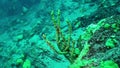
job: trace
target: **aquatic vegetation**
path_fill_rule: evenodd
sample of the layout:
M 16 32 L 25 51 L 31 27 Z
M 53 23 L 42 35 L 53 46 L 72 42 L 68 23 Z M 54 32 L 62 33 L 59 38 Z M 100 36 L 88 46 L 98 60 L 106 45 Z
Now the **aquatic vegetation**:
M 115 35 L 114 38 L 110 39 L 109 37 L 113 37 L 111 32 L 110 33 L 109 35 L 105 36 L 107 34 L 101 34 L 100 31 L 104 29 L 105 32 L 110 31 L 113 31 L 114 33 L 114 30 L 116 27 L 114 29 L 113 27 L 109 22 L 109 18 L 106 18 L 101 20 L 96 24 L 92 24 L 88 26 L 83 34 L 78 37 L 80 38 L 76 41 L 72 40 L 71 33 L 72 35 L 72 31 L 70 23 L 67 20 L 69 34 L 68 35 L 66 39 L 66 37 L 62 32 L 60 28 L 60 11 L 58 11 L 58 17 L 56 20 L 55 18 L 53 14 L 54 14 L 52 10 L 51 14 L 53 23 L 56 30 L 56 41 L 57 45 L 60 50 L 60 51 L 55 48 L 49 40 L 48 42 L 48 40 L 44 34 L 43 33 L 43 38 L 46 42 L 51 48 L 53 51 L 59 54 L 63 54 L 71 63 L 70 68 L 77 68 L 88 67 L 92 68 L 92 67 L 94 68 L 95 67 L 94 64 L 98 64 L 96 65 L 99 66 L 101 58 L 97 59 L 97 56 L 96 58 L 92 58 L 92 56 L 96 55 L 97 53 L 101 52 L 100 50 L 96 51 L 94 47 L 94 45 L 99 48 L 102 47 L 102 49 L 107 51 L 108 50 L 103 47 L 106 47 L 103 45 L 106 45 L 108 47 L 112 48 L 116 46 L 119 46 L 115 44 L 119 43 L 118 42 L 115 37 L 116 37 Z M 92 48 L 96 52 L 96 53 L 92 52 Z M 113 20 L 114 22 L 116 19 L 114 21 L 114 15 L 113 18 L 111 17 Z M 96 35 L 100 35 L 96 37 L 95 37 Z M 118 27 L 116 28 L 119 29 L 120 27 Z M 105 44 L 104 41 L 104 40 L 106 40 Z M 89 55 L 91 55 L 91 58 L 90 57 Z M 77 43 L 78 42 L 80 43 Z M 78 44 L 75 44 L 76 43 Z
M 71 37 L 72 29 L 71 25 L 69 21 L 67 21 L 68 27 L 68 31 L 69 31 L 67 36 L 63 35 L 63 34 L 60 27 L 60 10 L 58 10 L 57 17 L 55 20 L 54 11 L 51 12 L 52 21 L 55 29 L 56 29 L 56 41 L 57 45 L 60 50 L 60 51 L 56 49 L 55 50 L 54 44 L 53 46 L 51 42 L 47 40 L 46 36 L 43 34 L 43 38 L 46 42 L 51 48 L 51 49 L 55 51 L 56 53 L 65 55 L 66 58 L 72 63 L 73 62 L 76 55 L 74 55 L 75 43 L 74 39 L 73 41 Z

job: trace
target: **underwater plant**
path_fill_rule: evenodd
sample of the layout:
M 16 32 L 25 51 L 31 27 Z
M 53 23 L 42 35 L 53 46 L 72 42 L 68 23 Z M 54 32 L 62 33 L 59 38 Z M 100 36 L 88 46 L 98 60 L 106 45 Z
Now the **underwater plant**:
M 110 25 L 108 21 L 109 21 L 109 18 L 106 18 L 101 20 L 96 24 L 91 24 L 87 27 L 86 28 L 86 29 L 83 34 L 81 34 L 77 40 L 73 40 L 72 35 L 72 26 L 68 20 L 66 21 L 68 26 L 68 32 L 67 34 L 63 33 L 60 27 L 60 11 L 59 9 L 56 16 L 58 17 L 55 17 L 54 12 L 55 11 L 51 11 L 51 15 L 53 24 L 55 29 L 56 29 L 56 43 L 59 49 L 56 49 L 54 45 L 53 45 L 51 41 L 48 40 L 45 34 L 43 34 L 43 38 L 47 44 L 55 53 L 61 54 L 63 55 L 70 61 L 71 65 L 70 64 L 69 68 L 81 68 L 85 67 L 85 68 L 87 67 L 92 68 L 99 67 L 100 63 L 101 60 L 102 62 L 102 59 L 97 57 L 92 57 L 95 56 L 100 52 L 101 53 L 102 53 L 102 58 L 103 56 L 104 55 L 106 54 L 104 54 L 103 53 L 104 51 L 105 53 L 109 51 L 105 46 L 106 45 L 107 47 L 114 48 L 118 42 L 119 41 L 115 38 L 111 39 L 109 39 L 112 35 L 111 31 L 112 33 L 113 31 L 116 34 L 120 28 L 118 25 L 117 28 L 112 27 L 116 25 Z M 109 35 L 105 34 L 100 34 L 103 33 L 105 32 L 103 31 L 108 32 L 110 31 Z M 110 19 L 112 18 L 114 22 L 117 18 L 114 19 L 114 18 L 110 17 Z M 115 32 L 116 28 L 118 30 Z M 103 41 L 107 40 L 106 41 L 106 42 Z M 119 24 L 118 22 L 117 25 Z M 104 32 L 101 32 L 102 31 Z M 97 49 L 98 48 L 100 49 Z M 103 50 L 100 50 L 101 49 Z

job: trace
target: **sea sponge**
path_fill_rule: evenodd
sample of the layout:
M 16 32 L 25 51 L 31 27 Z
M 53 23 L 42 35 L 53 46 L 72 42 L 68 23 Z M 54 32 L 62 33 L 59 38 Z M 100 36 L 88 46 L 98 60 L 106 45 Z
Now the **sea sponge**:
M 119 68 L 118 63 L 117 65 L 114 61 L 110 60 L 106 60 L 108 61 L 102 61 L 100 65 L 100 68 Z

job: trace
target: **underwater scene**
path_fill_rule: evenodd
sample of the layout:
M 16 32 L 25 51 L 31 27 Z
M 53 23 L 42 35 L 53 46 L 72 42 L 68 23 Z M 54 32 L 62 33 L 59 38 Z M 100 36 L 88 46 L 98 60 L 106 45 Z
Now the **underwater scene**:
M 0 68 L 120 68 L 120 0 L 0 0 Z

